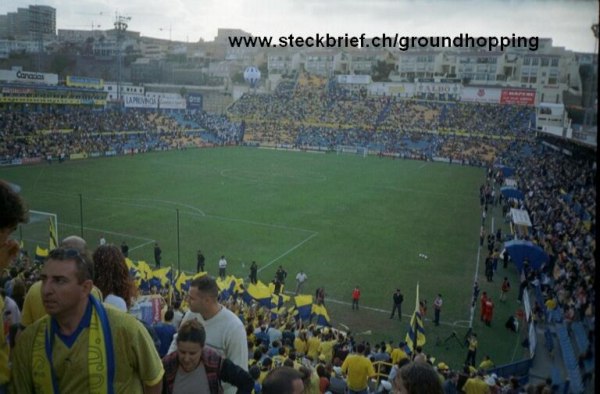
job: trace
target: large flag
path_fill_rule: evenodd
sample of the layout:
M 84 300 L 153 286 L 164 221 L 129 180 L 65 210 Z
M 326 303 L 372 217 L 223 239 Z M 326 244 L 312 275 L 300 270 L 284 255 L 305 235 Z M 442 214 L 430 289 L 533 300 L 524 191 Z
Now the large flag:
M 217 284 L 219 288 L 219 301 L 227 301 L 230 297 L 234 295 L 237 282 L 237 278 L 231 275 L 227 275 L 224 279 L 220 277 L 216 279 Z
M 49 219 L 49 249 L 50 251 L 57 248 L 58 246 L 57 236 L 55 224 L 54 224 L 51 216 Z
M 294 301 L 296 308 L 298 312 L 298 317 L 305 321 L 305 322 L 310 320 L 311 316 L 313 301 L 312 295 L 299 295 L 294 297 Z
M 272 294 L 267 286 L 260 281 L 255 284 L 250 283 L 243 294 L 242 297 L 245 302 L 249 304 L 253 301 L 255 301 L 261 306 L 270 307 Z
M 189 289 L 193 276 L 194 275 L 189 275 L 184 272 L 180 272 L 175 283 L 175 288 L 180 294 L 184 291 L 189 291 Z
M 172 271 L 171 267 L 165 267 L 161 268 L 152 270 L 149 277 L 153 285 L 155 285 L 160 289 L 164 287 L 169 283 L 171 283 L 172 275 Z M 153 281 L 154 278 L 157 281 Z
M 416 291 L 416 304 L 414 312 L 411 319 L 409 328 L 405 340 L 409 348 L 414 352 L 415 346 L 423 346 L 426 342 L 425 332 L 421 313 L 420 309 L 419 296 L 419 285 L 417 282 Z
M 272 294 L 271 301 L 270 309 L 271 311 L 271 320 L 275 320 L 287 310 L 284 305 L 284 300 L 283 295 L 279 294 L 279 295 Z
M 316 304 L 312 304 L 312 318 L 316 318 L 316 324 L 319 326 L 331 326 L 331 324 L 329 316 L 326 309 L 323 305 Z
M 35 259 L 39 261 L 40 261 L 48 257 L 49 252 L 48 249 L 41 248 L 40 246 L 36 245 Z

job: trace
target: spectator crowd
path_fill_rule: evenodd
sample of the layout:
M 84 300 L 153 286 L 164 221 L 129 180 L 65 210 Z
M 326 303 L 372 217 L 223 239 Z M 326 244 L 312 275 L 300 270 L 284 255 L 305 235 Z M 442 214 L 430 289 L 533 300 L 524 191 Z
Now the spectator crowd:
M 291 310 L 247 302 L 235 292 L 223 297 L 215 278 L 201 271 L 183 292 L 176 293 L 170 285 L 141 288 L 136 286 L 121 249 L 107 243 L 91 250 L 81 237 L 66 237 L 44 262 L 34 261 L 8 236 L 26 217 L 24 203 L 9 185 L 0 181 L 0 281 L 3 330 L 0 346 L 0 394 L 12 387 L 14 392 L 36 392 L 36 387 L 52 385 L 56 392 L 94 383 L 94 377 L 113 379 L 119 391 L 185 393 L 201 388 L 202 392 L 283 393 L 403 392 L 412 393 L 493 393 L 552 392 L 552 380 L 536 385 L 523 385 L 518 377 L 495 375 L 489 355 L 476 360 L 477 336 L 469 337 L 467 362 L 459 368 L 451 368 L 417 346 L 413 349 L 401 340 L 373 343 L 361 339 L 357 334 L 301 318 Z M 0 111 L 0 159 L 7 160 L 87 152 L 166 149 L 201 143 L 202 131 L 210 133 L 215 144 L 236 144 L 242 141 L 305 146 L 365 146 L 410 157 L 429 158 L 440 156 L 468 164 L 487 165 L 487 179 L 480 191 L 484 224 L 488 205 L 527 210 L 533 226 L 523 237 L 545 250 L 550 260 L 537 270 L 525 264 L 518 287 L 535 295 L 534 315 L 539 323 L 586 321 L 593 327 L 595 320 L 595 266 L 596 158 L 588 149 L 559 141 L 547 141 L 527 135 L 533 112 L 525 107 L 402 100 L 386 97 L 370 98 L 360 92 L 349 92 L 323 79 L 304 76 L 294 84 L 282 83 L 273 94 L 246 94 L 231 107 L 227 116 L 188 114 L 179 119 L 155 112 L 74 111 L 34 113 Z M 515 168 L 514 179 L 525 197 L 521 200 L 500 198 L 505 175 L 493 162 Z M 501 242 L 511 237 L 489 234 L 486 280 L 491 281 L 498 263 Z M 98 351 L 107 357 L 96 372 L 70 364 L 69 355 L 88 366 L 88 354 Z M 160 301 L 150 324 L 140 312 L 139 301 L 156 299 Z M 274 282 L 282 288 L 288 273 L 280 266 Z M 590 347 L 580 357 L 593 357 L 594 328 L 589 329 Z M 355 306 L 358 311 L 360 292 L 356 286 Z M 479 244 L 483 246 L 487 235 L 482 232 Z M 441 294 L 433 306 L 441 309 Z M 92 338 L 102 345 L 92 349 Z M 297 294 L 306 276 L 297 285 Z M 86 337 L 85 346 L 77 338 Z

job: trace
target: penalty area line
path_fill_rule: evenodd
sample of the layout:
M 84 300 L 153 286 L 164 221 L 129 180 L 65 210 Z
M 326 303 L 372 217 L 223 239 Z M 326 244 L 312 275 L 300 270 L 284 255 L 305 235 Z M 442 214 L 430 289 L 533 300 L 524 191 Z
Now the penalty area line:
M 279 256 L 265 264 L 265 265 L 258 269 L 257 272 L 261 272 L 263 270 L 276 262 L 304 244 L 319 234 L 318 232 L 315 232 L 305 239 L 288 250 Z
M 154 240 L 148 238 L 136 236 L 131 234 L 125 233 L 115 232 L 101 229 L 89 227 L 84 226 L 83 228 L 87 230 L 95 231 L 101 233 L 109 234 L 113 235 L 122 236 L 138 239 L 151 242 L 154 242 Z M 59 223 L 60 225 L 73 228 L 79 228 L 82 226 L 77 225 L 60 222 Z
M 142 248 L 155 242 L 154 240 L 151 240 L 144 243 L 131 248 L 129 251 L 131 252 L 132 251 Z
M 362 309 L 368 310 L 380 313 L 390 314 L 390 310 L 386 310 L 384 309 L 367 306 L 360 306 L 359 310 Z M 440 321 L 440 325 L 452 327 L 460 327 L 467 328 L 460 324 L 461 323 L 468 322 L 463 320 L 461 321 L 448 322 Z M 329 302 L 336 304 L 347 306 L 351 306 L 352 303 L 344 301 L 334 299 L 330 298 L 325 298 L 326 303 Z M 408 318 L 408 319 L 412 318 L 412 314 L 402 314 L 402 316 Z M 285 291 L 286 294 L 294 295 L 294 292 L 290 291 Z M 432 320 L 426 318 L 424 321 L 427 322 L 432 323 Z M 404 320 L 404 322 L 408 322 L 411 320 Z

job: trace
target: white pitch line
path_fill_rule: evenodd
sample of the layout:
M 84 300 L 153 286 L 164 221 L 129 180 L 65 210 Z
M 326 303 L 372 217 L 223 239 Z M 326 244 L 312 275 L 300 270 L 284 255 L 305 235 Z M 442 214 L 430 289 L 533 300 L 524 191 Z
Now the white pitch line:
M 142 199 L 134 198 L 136 199 L 128 198 L 105 198 L 105 200 L 115 200 L 117 201 L 122 200 L 129 201 L 152 202 L 156 202 L 168 204 L 172 205 L 185 207 L 197 212 L 203 216 L 206 216 L 205 212 L 198 208 L 194 206 L 187 204 L 173 201 L 169 200 L 153 199 Z
M 364 309 L 382 313 L 390 314 L 390 310 L 386 310 L 384 309 L 366 306 L 361 305 L 359 310 Z M 329 302 L 341 305 L 349 306 L 353 305 L 350 302 L 342 301 L 330 298 L 325 298 L 326 302 Z M 456 321 L 451 323 L 442 321 L 440 321 L 440 325 L 455 327 L 455 326 L 462 327 L 459 323 L 463 322 L 465 321 Z M 402 314 L 402 316 L 408 318 L 412 318 L 412 314 Z M 294 295 L 295 293 L 291 291 L 284 291 L 288 294 Z M 432 320 L 426 318 L 424 321 L 427 322 L 432 322 Z
M 238 169 L 228 168 L 221 170 L 219 174 L 222 177 L 229 179 L 246 181 L 250 181 L 254 183 L 258 183 L 262 181 L 269 183 L 269 177 L 278 177 L 310 182 L 323 182 L 327 181 L 327 177 L 325 175 L 314 173 L 312 174 L 309 172 L 306 177 L 300 176 L 290 175 L 283 173 L 273 172 L 269 172 L 251 171 L 250 173 L 254 175 L 258 175 L 259 179 L 253 179 L 242 176 L 231 175 L 225 174 L 231 172 L 238 171 Z M 315 175 L 319 178 L 311 178 L 310 179 L 311 175 Z M 260 177 L 265 177 L 261 179 Z
M 314 236 L 319 233 L 312 230 L 310 230 L 282 225 L 268 223 L 258 222 L 243 219 L 231 218 L 215 215 L 206 214 L 208 215 L 204 215 L 209 218 L 213 218 L 225 221 L 229 221 L 234 222 L 255 225 L 288 230 L 305 232 L 310 233 Z
M 318 232 L 315 232 L 305 239 L 285 252 L 281 255 L 267 263 L 263 266 L 259 268 L 257 272 L 260 272 L 274 263 L 287 255 L 307 242 L 311 239 L 318 235 Z
M 111 204 L 115 204 L 127 206 L 150 209 L 159 210 L 172 212 L 172 208 L 161 207 L 154 205 L 150 205 L 138 204 L 131 202 L 120 201 L 121 199 L 110 198 L 92 197 L 85 197 L 85 201 L 86 200 L 101 202 L 110 202 Z M 204 212 L 198 208 L 189 205 L 166 200 L 159 200 L 137 199 L 126 199 L 124 200 L 137 201 L 156 201 L 166 203 L 174 204 L 178 204 L 185 207 L 193 209 L 201 214 L 200 216 L 206 216 Z M 40 192 L 42 193 L 70 197 L 75 197 L 71 194 L 44 191 Z
M 440 196 L 445 197 L 459 197 L 472 199 L 474 195 L 461 193 L 445 193 L 423 190 L 416 189 L 410 188 L 403 188 L 391 186 L 384 186 L 384 188 L 389 190 L 403 192 L 420 193 Z
M 260 222 L 235 218 L 231 218 L 217 215 L 206 214 L 198 208 L 190 206 L 202 214 L 197 214 L 190 212 L 179 212 L 183 214 L 190 216 L 206 217 L 220 220 L 254 225 L 282 229 L 287 230 L 304 232 L 314 234 L 316 231 L 283 225 Z M 125 202 L 110 198 L 86 197 L 86 199 L 94 201 L 105 201 L 125 206 L 131 206 L 141 208 L 172 211 L 172 209 L 163 207 L 138 204 L 131 202 Z M 71 194 L 45 191 L 41 191 L 41 193 L 64 196 L 75 197 Z M 134 202 L 136 199 L 129 199 Z M 144 199 L 137 199 L 139 202 Z M 161 201 L 165 202 L 168 200 L 163 200 Z M 169 203 L 177 203 L 172 201 Z M 184 206 L 187 204 L 182 204 L 180 205 Z M 154 201 L 160 201 L 159 199 Z
M 515 359 L 515 357 L 519 346 L 520 338 L 520 334 L 516 336 L 516 340 L 515 345 L 513 352 L 512 358 L 511 359 L 511 364 Z
M 106 230 L 88 227 L 83 226 L 83 228 L 88 230 L 97 231 L 101 233 L 103 233 L 122 236 L 133 238 L 154 242 L 154 240 L 148 238 L 136 236 L 131 234 L 115 232 Z M 59 222 L 59 224 L 63 226 L 77 228 L 82 228 L 80 227 L 82 226 L 65 223 Z
M 151 240 L 142 244 L 131 248 L 129 251 L 133 251 L 141 248 L 145 246 L 154 243 L 152 242 L 156 242 L 153 240 Z
M 117 212 L 113 213 L 113 214 L 105 216 L 99 216 L 90 220 L 86 220 L 86 224 L 89 225 L 94 223 L 98 221 L 99 220 L 103 220 L 105 221 L 112 218 L 123 215 L 122 214 L 122 213 Z

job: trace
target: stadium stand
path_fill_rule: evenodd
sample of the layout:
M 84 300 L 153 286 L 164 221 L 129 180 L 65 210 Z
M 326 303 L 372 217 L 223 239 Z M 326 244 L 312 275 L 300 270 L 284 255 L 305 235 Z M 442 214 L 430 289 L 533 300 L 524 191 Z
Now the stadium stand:
M 550 354 L 555 350 L 554 331 L 568 379 L 564 378 L 557 364 L 550 368 L 552 384 L 563 392 L 584 392 L 587 377 L 594 373 L 595 360 L 589 336 L 594 329 L 595 295 L 595 242 L 596 172 L 595 159 L 587 149 L 555 140 L 547 140 L 528 134 L 534 122 L 534 112 L 531 108 L 509 105 L 476 104 L 394 99 L 387 97 L 367 97 L 362 91 L 349 91 L 324 78 L 302 74 L 296 80 L 280 83 L 273 94 L 246 94 L 230 106 L 226 116 L 204 113 L 168 113 L 157 110 L 114 110 L 65 106 L 59 108 L 37 106 L 35 110 L 5 106 L 0 109 L 0 163 L 9 164 L 16 160 L 67 157 L 72 154 L 107 152 L 118 154 L 180 148 L 239 144 L 276 146 L 286 144 L 296 148 L 321 147 L 332 151 L 338 145 L 366 147 L 373 152 L 423 160 L 442 158 L 458 163 L 488 167 L 493 174 L 493 163 L 501 163 L 516 169 L 515 180 L 526 196 L 518 205 L 529 212 L 533 226 L 525 238 L 540 246 L 549 256 L 549 263 L 530 274 L 541 285 L 532 287 L 531 292 L 539 307 L 545 347 Z M 266 345 L 260 341 L 262 327 L 271 327 L 280 332 L 284 354 L 268 356 L 274 366 L 281 365 L 287 360 L 314 368 L 321 364 L 330 377 L 359 342 L 358 338 L 330 327 L 327 311 L 309 303 L 304 304 L 266 286 L 245 286 L 241 279 L 229 277 L 221 282 L 221 302 L 246 323 L 252 365 L 266 366 L 267 353 L 278 345 L 269 340 Z M 173 308 L 183 300 L 193 274 L 151 270 L 146 264 L 128 262 L 143 300 L 131 310 L 142 319 L 155 319 L 144 303 L 162 299 L 166 306 Z M 496 390 L 526 384 L 530 359 L 494 369 Z M 39 268 L 23 256 L 16 267 L 27 288 L 38 279 Z M 400 344 L 366 344 L 368 355 L 376 360 L 384 353 L 389 357 Z M 389 376 L 390 365 L 375 360 L 379 380 Z M 545 314 L 546 301 L 555 297 L 558 306 Z M 308 324 L 294 319 L 307 308 Z M 569 150 L 571 155 L 560 154 L 551 146 Z M 439 374 L 446 377 L 450 369 L 438 366 Z M 321 345 L 309 350 L 309 338 Z M 2 279 L 2 288 L 12 279 L 5 275 Z M 508 199 L 502 203 L 506 209 L 512 206 Z M 502 176 L 496 175 L 495 182 L 501 184 Z

